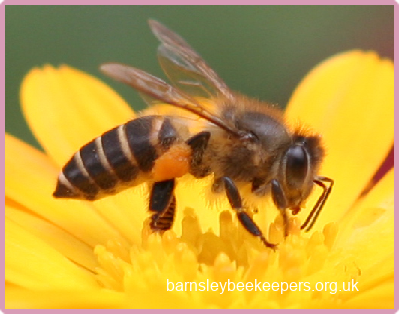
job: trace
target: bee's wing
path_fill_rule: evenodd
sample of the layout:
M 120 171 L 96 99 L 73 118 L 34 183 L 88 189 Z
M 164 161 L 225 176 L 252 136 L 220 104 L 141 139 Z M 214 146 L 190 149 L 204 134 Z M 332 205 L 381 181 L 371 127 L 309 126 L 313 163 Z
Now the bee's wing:
M 197 116 L 206 120 L 215 125 L 236 136 L 241 136 L 234 127 L 227 124 L 217 116 L 213 114 L 204 107 L 199 104 L 195 99 L 176 88 L 168 84 L 162 80 L 146 72 L 139 69 L 122 64 L 116 63 L 107 63 L 100 66 L 101 71 L 115 80 L 120 81 L 131 86 L 143 94 L 151 98 L 159 100 L 167 104 L 189 111 Z
M 164 26 L 160 23 L 154 20 L 150 20 L 149 24 L 154 35 L 159 39 L 161 43 L 158 49 L 158 55 L 159 61 L 164 71 L 173 84 L 190 95 L 192 96 L 209 97 L 221 95 L 228 99 L 232 100 L 234 95 L 224 82 L 188 44 L 181 37 Z

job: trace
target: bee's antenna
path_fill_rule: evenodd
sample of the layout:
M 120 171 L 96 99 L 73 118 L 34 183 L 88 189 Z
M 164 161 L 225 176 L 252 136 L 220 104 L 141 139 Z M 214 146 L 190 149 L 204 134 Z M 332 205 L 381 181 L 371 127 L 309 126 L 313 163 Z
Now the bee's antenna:
M 334 183 L 333 179 L 325 177 L 322 177 L 318 176 L 318 177 L 312 181 L 317 184 L 323 188 L 323 192 L 321 196 L 319 198 L 312 210 L 308 216 L 305 222 L 302 224 L 301 229 L 305 229 L 306 228 L 305 232 L 309 232 L 315 223 L 327 199 L 331 192 Z M 328 187 L 325 183 L 329 183 Z

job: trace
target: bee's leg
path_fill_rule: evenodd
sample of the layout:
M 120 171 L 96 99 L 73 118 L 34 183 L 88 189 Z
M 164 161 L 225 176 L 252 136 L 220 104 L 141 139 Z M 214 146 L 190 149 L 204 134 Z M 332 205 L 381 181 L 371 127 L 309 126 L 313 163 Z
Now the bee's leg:
M 226 177 L 222 177 L 226 191 L 227 196 L 230 204 L 235 211 L 240 222 L 248 232 L 255 236 L 260 238 L 263 243 L 268 247 L 275 249 L 277 245 L 268 242 L 265 238 L 263 234 L 259 228 L 248 214 L 244 210 L 242 206 L 242 201 L 237 188 L 234 183 L 230 178 Z
M 274 179 L 271 182 L 271 190 L 272 198 L 274 202 L 280 211 L 283 218 L 284 226 L 284 233 L 285 237 L 287 237 L 289 232 L 289 223 L 287 211 L 287 202 L 285 194 L 278 180 Z
M 203 131 L 193 136 L 185 142 L 191 147 L 192 151 L 190 169 L 190 173 L 197 178 L 201 178 L 206 176 L 210 174 L 210 170 L 209 167 L 204 165 L 202 161 L 204 151 L 207 147 L 211 133 L 207 131 Z
M 150 225 L 151 229 L 155 232 L 161 232 L 161 233 L 168 230 L 172 228 L 174 220 L 175 215 L 176 203 L 176 199 L 174 195 L 173 195 L 170 203 L 166 209 L 165 210 L 165 211 L 160 214 L 154 214 L 151 221 Z
M 176 205 L 176 200 L 174 195 L 175 179 L 171 179 L 166 181 L 158 182 L 154 183 L 151 190 L 149 204 L 149 210 L 154 213 L 151 218 L 150 228 L 154 231 L 160 231 L 162 232 L 168 230 L 172 227 L 173 223 Z

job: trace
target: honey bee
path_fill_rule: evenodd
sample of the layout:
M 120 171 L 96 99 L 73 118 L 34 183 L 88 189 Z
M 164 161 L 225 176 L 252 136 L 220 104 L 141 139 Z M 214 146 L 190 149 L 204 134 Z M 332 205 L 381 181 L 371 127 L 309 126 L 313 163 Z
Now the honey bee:
M 162 232 L 171 228 L 175 217 L 176 199 L 174 193 L 177 178 L 187 174 L 200 178 L 214 174 L 212 191 L 216 193 L 225 192 L 228 200 L 239 221 L 248 232 L 257 237 L 267 246 L 274 249 L 276 245 L 268 241 L 244 207 L 239 187 L 243 184 L 250 184 L 252 193 L 260 197 L 270 196 L 283 217 L 286 236 L 288 232 L 288 209 L 296 216 L 316 184 L 322 187 L 323 191 L 301 228 L 308 231 L 312 228 L 332 189 L 333 179 L 317 175 L 324 155 L 324 150 L 319 136 L 300 130 L 292 131 L 286 126 L 282 112 L 274 107 L 231 91 L 224 82 L 182 38 L 158 22 L 150 19 L 149 24 L 152 31 L 159 40 L 158 57 L 163 70 L 172 82 L 173 86 L 139 69 L 118 63 L 108 63 L 101 65 L 101 71 L 116 80 L 128 84 L 138 91 L 148 103 L 165 103 L 188 114 L 165 114 L 142 115 L 105 133 L 83 146 L 66 164 L 59 175 L 54 197 L 93 200 L 116 193 L 120 190 L 146 182 L 150 183 L 149 210 L 151 217 L 150 227 L 155 232 Z M 189 126 L 200 124 L 200 129 L 193 133 Z

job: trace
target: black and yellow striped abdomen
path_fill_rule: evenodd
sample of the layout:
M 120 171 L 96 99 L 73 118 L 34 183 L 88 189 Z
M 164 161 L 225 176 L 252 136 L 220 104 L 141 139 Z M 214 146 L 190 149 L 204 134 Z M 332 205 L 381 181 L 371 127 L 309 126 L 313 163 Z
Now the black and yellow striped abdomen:
M 115 193 L 122 189 L 136 185 L 151 178 L 151 173 L 158 158 L 167 152 L 172 146 L 183 142 L 170 118 L 159 116 L 144 116 L 117 127 L 105 133 L 84 146 L 67 162 L 59 176 L 56 189 L 53 195 L 60 198 L 80 198 L 92 200 Z

